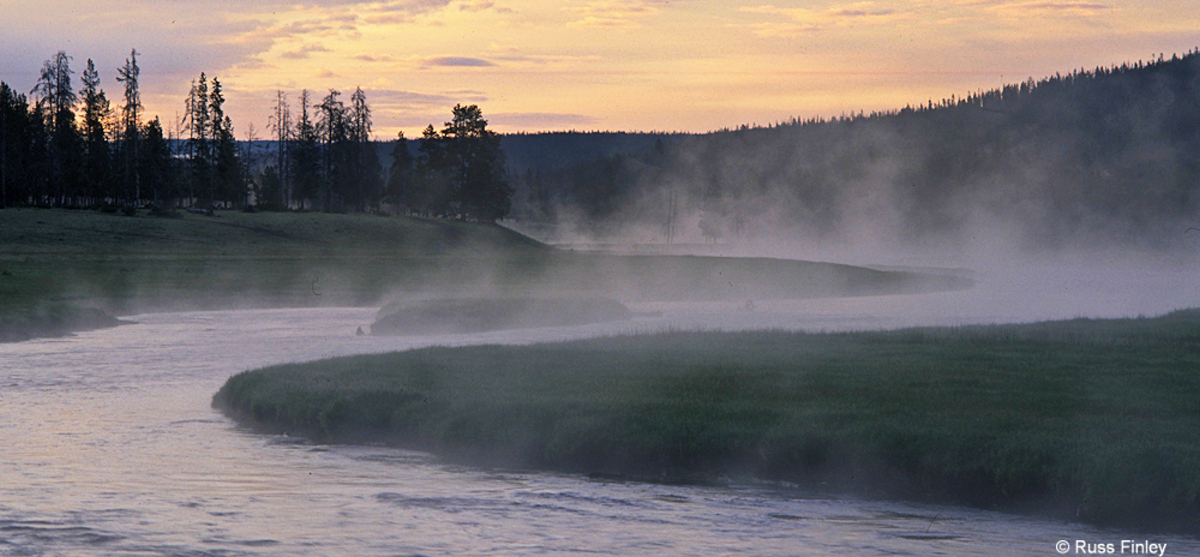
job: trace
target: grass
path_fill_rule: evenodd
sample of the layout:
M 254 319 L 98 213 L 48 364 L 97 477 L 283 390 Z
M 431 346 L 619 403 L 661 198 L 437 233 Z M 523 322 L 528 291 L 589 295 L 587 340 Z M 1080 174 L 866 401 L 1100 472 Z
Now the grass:
M 214 405 L 248 426 L 307 435 L 320 442 L 380 442 L 433 451 L 451 460 L 662 481 L 754 478 L 785 481 L 873 496 L 940 500 L 1015 511 L 1031 511 L 1097 523 L 1200 533 L 1200 309 L 1152 318 L 1062 321 L 1035 324 L 828 334 L 680 332 L 529 346 L 440 348 L 276 366 L 235 375 L 214 395 Z
M 819 263 L 762 259 L 660 256 L 632 257 L 561 252 L 499 226 L 416 218 L 353 214 L 220 212 L 215 217 L 185 213 L 179 218 L 155 218 L 142 212 L 132 216 L 84 210 L 0 209 L 0 330 L 12 330 L 16 339 L 50 329 L 37 316 L 94 309 L 117 315 L 151 311 L 264 307 L 379 306 L 396 297 L 480 295 L 604 296 L 625 301 L 677 299 L 735 299 L 830 296 L 922 291 L 969 287 L 969 280 Z M 67 322 L 59 329 L 85 326 L 87 321 Z

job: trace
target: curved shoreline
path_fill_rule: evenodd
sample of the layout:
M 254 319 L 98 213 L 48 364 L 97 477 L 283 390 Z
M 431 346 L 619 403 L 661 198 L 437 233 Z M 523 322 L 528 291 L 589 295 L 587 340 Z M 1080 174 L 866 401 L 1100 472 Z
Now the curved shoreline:
M 1200 534 L 1200 428 L 1195 402 L 1200 390 L 1200 309 L 1151 318 L 1060 321 L 1020 325 L 909 329 L 868 333 L 670 333 L 626 336 L 541 345 L 435 348 L 270 367 L 233 376 L 214 396 L 212 405 L 250 428 L 305 436 L 322 443 L 381 443 L 430 452 L 452 461 L 477 465 L 562 471 L 628 480 L 707 482 L 724 478 L 776 480 L 872 497 L 939 501 L 1145 530 Z
M 76 333 L 114 327 L 129 323 L 98 309 L 59 304 L 42 307 L 37 309 L 0 316 L 0 343 L 18 342 L 42 338 L 51 338 L 68 336 Z

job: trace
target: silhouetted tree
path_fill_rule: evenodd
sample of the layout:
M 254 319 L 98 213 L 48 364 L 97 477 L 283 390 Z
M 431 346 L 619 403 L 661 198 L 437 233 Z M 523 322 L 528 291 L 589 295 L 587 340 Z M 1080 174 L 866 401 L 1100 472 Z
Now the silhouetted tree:
M 403 131 L 399 131 L 391 152 L 392 164 L 390 168 L 385 196 L 390 202 L 404 206 L 409 212 L 416 212 L 418 201 L 415 196 L 414 159 L 409 150 L 407 140 L 404 135 Z
M 263 170 L 259 180 L 260 184 L 256 201 L 256 207 L 261 210 L 268 211 L 282 211 L 286 206 L 283 200 L 283 192 L 284 188 L 282 180 L 274 165 L 267 165 Z
M 142 136 L 139 162 L 136 174 L 140 177 L 141 182 L 150 193 L 152 202 L 157 208 L 162 209 L 173 206 L 180 193 L 178 189 L 179 173 L 174 164 L 171 147 L 164 135 L 164 131 L 159 118 L 157 117 L 147 123 L 140 135 Z
M 137 171 L 141 157 L 140 150 L 142 126 L 140 121 L 142 106 L 140 99 L 139 83 L 140 69 L 137 63 L 137 50 L 133 49 L 124 66 L 118 69 L 117 81 L 124 84 L 124 100 L 122 111 L 120 131 L 119 158 L 121 168 L 119 174 L 124 183 L 124 187 L 132 190 L 132 195 L 135 200 L 142 198 L 141 187 L 142 177 Z
M 215 198 L 238 207 L 244 205 L 247 195 L 247 188 L 239 155 L 238 147 L 230 117 L 224 113 L 224 100 L 222 84 L 214 77 L 212 81 L 212 89 L 209 95 L 209 113 L 212 160 L 212 168 Z
M 95 203 L 107 197 L 118 197 L 127 202 L 137 198 L 111 190 L 113 186 L 111 156 L 108 140 L 108 129 L 112 116 L 112 110 L 104 92 L 99 87 L 100 79 L 92 60 L 88 59 L 86 68 L 81 77 L 83 85 L 82 89 L 84 118 L 82 131 L 84 142 L 84 176 L 87 183 L 86 195 Z
M 37 109 L 48 132 L 48 140 L 44 144 L 46 151 L 48 186 L 47 194 L 51 203 L 57 205 L 65 205 L 79 195 L 83 188 L 82 155 L 82 144 L 76 128 L 73 107 L 78 99 L 71 84 L 70 56 L 60 50 L 53 59 L 45 61 L 38 81 L 32 93 L 38 96 Z
M 43 167 L 35 149 L 39 143 L 35 138 L 40 135 L 40 127 L 35 122 L 26 98 L 9 87 L 6 83 L 0 82 L 0 208 L 27 204 L 32 196 L 45 184 L 37 172 Z
M 441 135 L 447 152 L 454 201 L 462 218 L 484 222 L 493 222 L 507 215 L 511 209 L 512 188 L 508 184 L 504 156 L 498 136 L 487 128 L 487 123 L 477 105 L 457 105 L 452 109 L 453 120 L 446 123 Z
M 189 197 L 193 205 L 198 199 L 202 208 L 211 209 L 214 196 L 213 158 L 211 142 L 211 121 L 207 79 L 203 71 L 198 80 L 193 82 L 186 101 L 185 117 L 189 135 L 187 146 L 190 175 Z
M 316 128 L 321 141 L 321 165 L 322 169 L 319 195 L 323 211 L 330 211 L 344 200 L 344 187 L 347 181 L 349 165 L 348 146 L 350 142 L 347 112 L 343 102 L 339 100 L 340 92 L 330 89 L 328 94 L 316 108 L 317 112 Z
M 429 124 L 424 130 L 418 144 L 418 154 L 416 160 L 416 177 L 410 198 L 415 202 L 413 206 L 418 214 L 429 216 L 449 216 L 452 210 L 451 204 L 453 199 L 451 171 L 452 166 L 444 137 Z
M 317 199 L 321 182 L 319 177 L 321 168 L 319 148 L 319 140 L 316 128 L 309 115 L 310 98 L 308 90 L 302 90 L 298 105 L 300 110 L 294 135 L 290 143 L 288 159 L 291 166 L 289 171 L 293 179 L 294 195 L 302 210 Z
M 272 114 L 269 120 L 269 125 L 276 148 L 276 176 L 279 182 L 279 189 L 276 210 L 281 210 L 289 205 L 291 201 L 289 177 L 290 162 L 289 157 L 290 150 L 289 146 L 293 136 L 293 126 L 290 108 L 287 102 L 286 94 L 280 89 L 276 95 L 276 103 Z
M 367 103 L 365 94 L 360 87 L 351 95 L 351 103 L 347 115 L 347 128 L 349 144 L 346 178 L 348 182 L 345 188 L 349 202 L 357 211 L 364 211 L 368 205 L 377 205 L 382 194 L 381 173 L 381 164 L 370 136 L 372 128 L 371 111 Z

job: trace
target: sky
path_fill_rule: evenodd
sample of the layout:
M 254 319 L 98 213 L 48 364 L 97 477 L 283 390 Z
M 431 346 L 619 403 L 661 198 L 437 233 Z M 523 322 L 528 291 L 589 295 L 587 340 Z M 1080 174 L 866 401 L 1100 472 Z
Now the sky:
M 95 60 L 103 88 L 115 104 L 123 95 L 115 71 L 137 49 L 143 103 L 149 116 L 158 115 L 169 130 L 182 111 L 189 86 L 202 72 L 221 81 L 238 138 L 265 137 L 278 90 L 295 106 L 302 88 L 312 91 L 314 102 L 336 89 L 344 101 L 361 86 L 372 109 L 375 138 L 418 137 L 425 125 L 443 126 L 455 104 L 478 104 L 492 129 L 503 132 L 570 130 L 703 132 L 725 128 L 902 108 L 1055 74 L 1185 53 L 1200 45 L 1200 0 L 928 0 L 855 2 L 759 0 L 370 0 L 0 0 L 0 79 L 19 91 L 31 91 L 44 62 L 61 50 L 70 54 L 77 81 L 88 59 Z

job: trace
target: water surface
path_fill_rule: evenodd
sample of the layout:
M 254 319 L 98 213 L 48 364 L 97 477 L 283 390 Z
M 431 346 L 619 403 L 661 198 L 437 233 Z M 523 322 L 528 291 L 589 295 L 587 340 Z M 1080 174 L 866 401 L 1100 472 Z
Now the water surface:
M 662 313 L 621 323 L 440 337 L 355 337 L 355 328 L 371 322 L 376 308 L 227 311 L 138 315 L 136 324 L 69 337 L 0 345 L 0 555 L 273 555 L 750 555 L 1053 555 L 1058 540 L 1116 543 L 1129 538 L 1168 544 L 1167 555 L 1200 555 L 1200 542 L 1178 537 L 1140 534 L 962 508 L 829 497 L 773 486 L 694 487 L 593 481 L 581 476 L 454 467 L 423 454 L 380 447 L 325 447 L 292 438 L 247 433 L 209 407 L 211 396 L 231 374 L 262 365 L 436 344 L 521 343 L 667 328 L 832 330 L 1153 313 L 1181 307 L 1196 296 L 1196 281 L 1173 274 L 1154 282 L 1134 275 L 1130 280 L 1151 290 L 1173 288 L 1174 296 L 1136 293 L 1106 284 L 1096 288 L 1063 285 L 1051 303 L 1019 297 L 1020 284 L 982 285 L 975 291 L 914 296 L 756 303 L 754 312 L 740 311 L 737 304 L 648 304 L 634 309 Z

